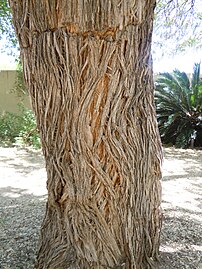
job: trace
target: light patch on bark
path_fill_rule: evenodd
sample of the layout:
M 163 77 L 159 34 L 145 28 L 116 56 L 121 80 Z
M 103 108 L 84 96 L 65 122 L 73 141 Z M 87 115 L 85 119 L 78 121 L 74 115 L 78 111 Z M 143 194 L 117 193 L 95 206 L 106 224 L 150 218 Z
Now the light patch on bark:
M 112 268 L 139 269 L 156 267 L 154 262 L 158 255 L 161 220 L 160 208 L 161 194 L 160 180 L 161 146 L 156 122 L 153 95 L 153 83 L 150 51 L 154 1 L 139 0 L 133 1 L 91 0 L 37 1 L 10 1 L 14 16 L 14 21 L 21 48 L 25 77 L 28 84 L 33 107 L 37 118 L 38 127 L 40 131 L 48 178 L 48 199 L 46 215 L 43 221 L 41 243 L 37 261 L 37 269 L 90 268 L 97 269 Z

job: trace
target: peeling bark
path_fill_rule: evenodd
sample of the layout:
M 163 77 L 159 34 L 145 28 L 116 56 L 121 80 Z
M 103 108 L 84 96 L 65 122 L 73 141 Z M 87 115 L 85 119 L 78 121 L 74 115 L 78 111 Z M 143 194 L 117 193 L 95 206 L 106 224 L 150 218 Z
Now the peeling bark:
M 95 269 L 114 268 L 137 269 L 156 268 L 155 261 L 158 255 L 161 220 L 160 208 L 161 194 L 160 178 L 161 146 L 156 122 L 153 95 L 153 83 L 151 55 L 150 51 L 153 19 L 154 0 L 57 0 L 28 0 L 10 0 L 16 32 L 19 40 L 24 69 L 24 75 L 29 88 L 32 104 L 37 120 L 37 124 L 40 131 L 43 151 L 46 160 L 48 199 L 46 212 L 41 231 L 41 242 L 36 265 L 36 269 L 84 269 L 91 268 Z

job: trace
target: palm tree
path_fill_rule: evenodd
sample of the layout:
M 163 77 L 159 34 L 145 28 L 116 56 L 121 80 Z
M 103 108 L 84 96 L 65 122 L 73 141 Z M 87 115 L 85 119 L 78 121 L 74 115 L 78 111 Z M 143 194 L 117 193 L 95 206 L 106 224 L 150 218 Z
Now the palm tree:
M 172 74 L 170 73 L 161 73 L 156 82 L 156 93 L 155 91 L 157 116 L 162 142 L 166 144 L 171 143 L 179 147 L 187 147 L 194 144 L 196 146 L 202 146 L 202 81 L 200 78 L 200 63 L 195 63 L 193 73 L 190 80 L 188 75 L 184 72 L 180 72 L 179 70 L 174 70 Z

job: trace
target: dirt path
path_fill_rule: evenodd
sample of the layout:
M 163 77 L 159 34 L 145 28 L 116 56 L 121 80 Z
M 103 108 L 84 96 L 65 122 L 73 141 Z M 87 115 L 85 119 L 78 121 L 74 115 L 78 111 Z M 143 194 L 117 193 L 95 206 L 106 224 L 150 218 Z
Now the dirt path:
M 40 152 L 31 150 L 11 148 L 0 148 L 0 269 L 30 269 L 34 268 L 34 262 L 40 226 L 44 214 L 46 195 L 46 176 L 43 159 Z M 202 172 L 201 168 L 202 160 L 202 151 L 188 150 L 176 150 L 171 148 L 165 150 L 165 158 L 163 172 L 163 200 L 162 204 L 163 210 L 163 226 L 161 244 L 160 269 L 202 269 L 202 202 L 201 198 L 202 192 Z

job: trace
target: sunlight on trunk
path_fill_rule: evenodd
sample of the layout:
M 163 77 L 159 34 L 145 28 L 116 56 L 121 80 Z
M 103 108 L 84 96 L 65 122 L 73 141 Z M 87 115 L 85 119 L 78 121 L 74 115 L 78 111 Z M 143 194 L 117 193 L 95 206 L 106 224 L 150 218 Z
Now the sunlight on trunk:
M 48 197 L 46 214 L 42 225 L 40 246 L 36 269 L 90 268 L 94 269 L 115 268 L 137 269 L 156 268 L 155 261 L 158 255 L 161 220 L 160 206 L 161 196 L 160 178 L 161 146 L 157 127 L 153 97 L 153 77 L 150 50 L 153 18 L 154 0 L 118 0 L 93 0 L 87 1 L 77 0 L 55 1 L 19 1 L 10 1 L 16 30 L 20 44 L 26 82 L 28 83 L 31 99 L 41 137 L 43 152 L 46 160 Z

